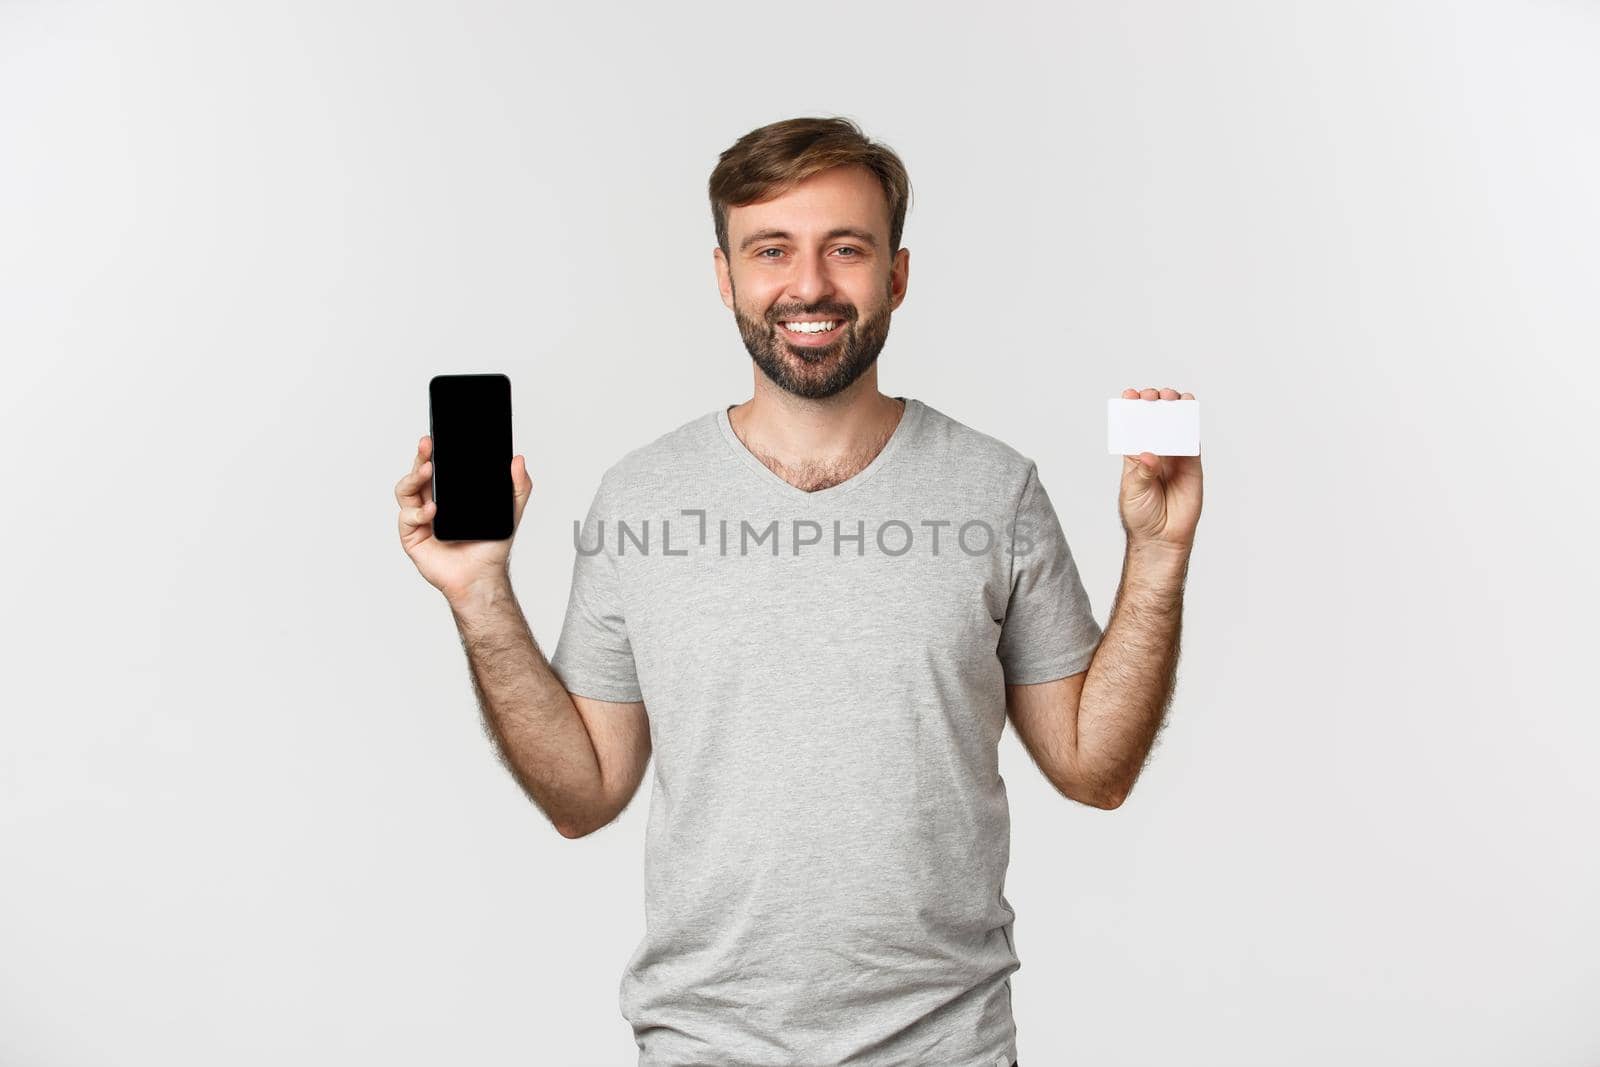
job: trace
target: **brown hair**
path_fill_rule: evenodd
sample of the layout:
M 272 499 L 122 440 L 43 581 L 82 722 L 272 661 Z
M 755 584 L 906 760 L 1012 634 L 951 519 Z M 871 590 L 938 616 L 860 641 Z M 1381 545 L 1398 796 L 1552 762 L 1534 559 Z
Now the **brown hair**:
M 727 209 L 761 201 L 776 196 L 816 173 L 837 165 L 864 165 L 877 176 L 883 188 L 889 209 L 891 255 L 898 251 L 912 191 L 907 172 L 899 157 L 886 145 L 869 140 L 852 120 L 841 117 L 826 118 L 804 117 L 777 121 L 747 133 L 721 154 L 708 184 L 717 241 L 725 256 L 730 256 Z

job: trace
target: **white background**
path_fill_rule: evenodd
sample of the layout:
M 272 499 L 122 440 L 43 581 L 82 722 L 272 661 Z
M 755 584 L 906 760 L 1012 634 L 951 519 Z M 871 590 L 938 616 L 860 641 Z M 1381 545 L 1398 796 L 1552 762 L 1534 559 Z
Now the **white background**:
M 1117 458 L 1104 451 L 1104 400 L 1128 386 L 1173 386 L 1202 400 L 1206 487 L 1172 720 L 1129 803 L 1107 814 L 1056 796 L 1008 731 L 1001 756 L 1015 816 L 1009 896 L 1023 968 L 1012 978 L 1022 1063 L 1048 1065 L 1592 1065 L 1600 1061 L 1596 748 L 1594 463 L 1577 423 L 1598 413 L 1600 8 L 1591 3 L 1171 3 L 930 5 L 130 4 L 11 2 L 0 6 L 0 351 L 4 351 L 4 710 L 0 717 L 0 1062 L 9 1065 L 630 1064 L 637 1057 L 616 990 L 642 928 L 643 794 L 614 826 L 576 843 L 560 838 L 492 757 L 448 610 L 398 547 L 393 489 L 426 426 L 426 380 L 435 373 L 504 370 L 515 382 L 516 439 L 537 484 L 512 569 L 536 636 L 553 652 L 574 557 L 570 535 L 606 465 L 663 432 L 750 394 L 752 366 L 715 288 L 706 181 L 719 153 L 750 128 L 793 115 L 847 115 L 901 153 L 912 175 L 910 287 L 879 365 L 884 392 L 915 396 L 1037 458 L 1103 623 L 1121 567 Z

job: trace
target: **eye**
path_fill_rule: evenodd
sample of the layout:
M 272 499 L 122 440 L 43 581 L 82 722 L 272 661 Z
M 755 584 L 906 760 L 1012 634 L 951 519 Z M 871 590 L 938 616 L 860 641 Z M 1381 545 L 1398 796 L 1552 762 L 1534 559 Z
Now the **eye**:
M 779 252 L 779 249 L 769 247 L 758 253 L 758 258 L 771 258 L 765 254 L 769 252 Z
M 853 258 L 859 254 L 859 250 L 851 246 L 842 246 L 838 251 L 852 253 L 852 255 L 844 258 Z

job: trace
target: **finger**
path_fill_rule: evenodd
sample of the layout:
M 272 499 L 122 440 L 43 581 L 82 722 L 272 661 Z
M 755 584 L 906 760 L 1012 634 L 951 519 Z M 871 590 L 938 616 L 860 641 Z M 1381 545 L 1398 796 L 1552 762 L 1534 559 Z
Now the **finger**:
M 400 525 L 402 535 L 408 535 L 420 528 L 429 527 L 436 508 L 431 501 L 420 506 L 403 508 L 400 513 Z
M 396 485 L 395 490 L 396 500 L 404 507 L 418 507 L 431 497 L 431 488 L 430 484 L 432 471 L 431 461 L 423 463 L 401 479 Z
M 431 436 L 425 435 L 419 439 L 417 450 L 413 458 L 411 472 L 415 473 L 423 463 L 431 457 Z
M 1137 389 L 1131 388 L 1124 389 L 1121 395 L 1122 398 L 1131 399 L 1139 399 L 1139 392 Z
M 1174 400 L 1179 399 L 1179 395 L 1177 391 L 1169 387 L 1159 390 L 1159 398 L 1165 400 Z
M 1140 391 L 1140 398 L 1147 400 L 1154 400 L 1158 398 L 1159 394 L 1158 390 L 1150 387 L 1146 387 Z
M 1185 399 L 1192 400 L 1196 399 L 1193 393 L 1186 392 L 1182 393 L 1180 399 Z
M 419 502 L 406 499 L 415 494 L 415 479 L 420 469 L 429 458 L 428 454 L 431 450 L 431 437 L 425 434 L 419 441 L 410 470 L 395 486 L 396 499 L 403 505 L 414 506 Z

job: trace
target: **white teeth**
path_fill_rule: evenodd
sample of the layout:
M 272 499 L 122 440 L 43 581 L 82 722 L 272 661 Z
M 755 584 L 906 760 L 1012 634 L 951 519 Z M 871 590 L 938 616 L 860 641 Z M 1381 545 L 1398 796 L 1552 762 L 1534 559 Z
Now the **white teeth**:
M 826 332 L 836 327 L 837 323 L 832 321 L 817 323 L 784 323 L 784 327 L 794 332 L 812 333 Z

